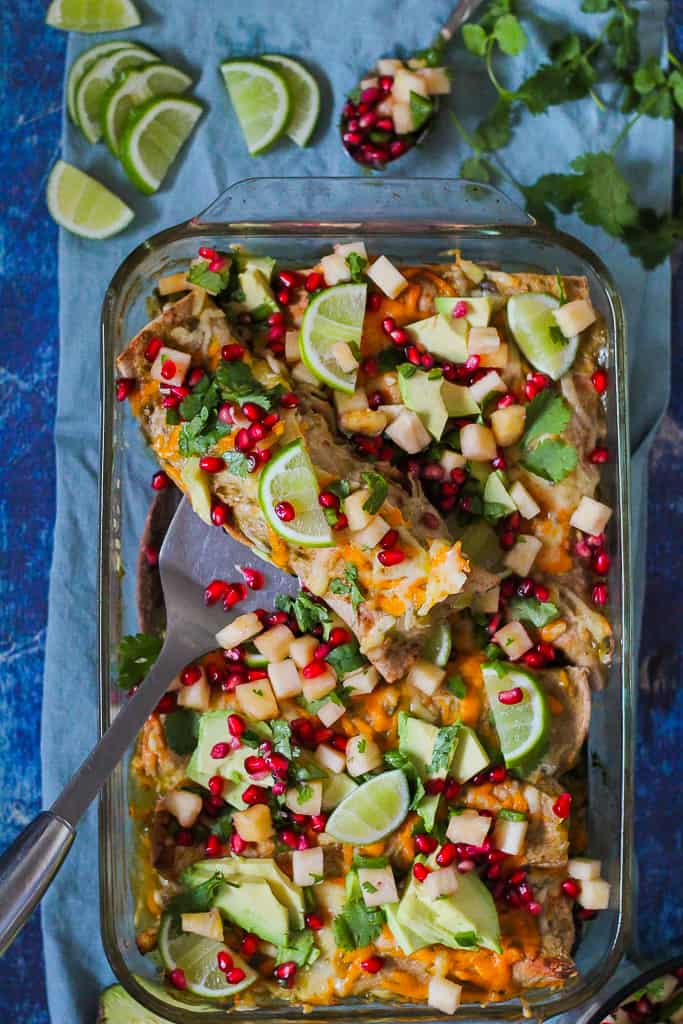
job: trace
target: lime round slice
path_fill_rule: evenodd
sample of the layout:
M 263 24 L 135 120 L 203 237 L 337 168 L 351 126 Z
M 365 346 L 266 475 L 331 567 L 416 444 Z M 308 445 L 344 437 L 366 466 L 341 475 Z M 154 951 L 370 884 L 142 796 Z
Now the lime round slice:
M 102 137 L 101 117 L 103 100 L 108 89 L 124 69 L 159 61 L 157 56 L 136 46 L 129 46 L 100 57 L 86 70 L 76 85 L 74 103 L 76 120 L 88 141 L 95 143 Z
M 318 85 L 314 77 L 300 62 L 279 54 L 266 54 L 261 59 L 277 68 L 285 80 L 291 98 L 291 113 L 285 129 L 287 135 L 300 147 L 305 147 L 314 131 L 320 111 L 320 93 Z
M 116 234 L 124 229 L 133 220 L 134 212 L 114 194 L 94 179 L 73 166 L 62 161 L 57 161 L 48 178 L 46 193 L 47 204 L 50 214 L 59 225 L 73 233 L 89 239 L 104 239 Z
M 257 974 L 236 954 L 222 943 L 193 934 L 182 932 L 179 925 L 179 919 L 174 915 L 168 913 L 163 916 L 158 935 L 158 948 L 165 970 L 170 971 L 179 968 L 183 971 L 187 984 L 187 990 L 202 997 L 216 999 L 230 997 L 246 988 L 256 980 Z M 236 984 L 229 984 L 225 973 L 217 966 L 217 954 L 222 951 L 230 955 L 235 967 L 241 968 L 245 975 L 244 979 Z
M 331 529 L 318 502 L 319 488 L 312 464 L 302 441 L 298 440 L 289 444 L 267 463 L 261 473 L 259 484 L 259 502 L 266 519 L 275 532 L 289 542 L 306 547 L 324 547 L 333 545 Z M 274 510 L 282 502 L 288 502 L 294 509 L 294 518 L 287 522 L 282 520 Z
M 410 796 L 407 780 L 402 770 L 397 769 L 371 778 L 345 797 L 332 813 L 326 825 L 326 832 L 340 841 L 360 846 L 369 845 L 383 838 L 399 827 L 408 813 Z
M 46 16 L 46 23 L 52 27 L 64 30 L 87 33 L 125 30 L 137 26 L 142 22 L 135 4 L 130 0 L 56 0 L 52 0 Z
M 268 662 L 267 657 L 259 652 L 253 644 L 248 644 L 244 650 L 244 661 L 248 668 L 263 668 L 267 666 Z
M 105 141 L 114 155 L 118 155 L 120 142 L 130 111 L 135 107 L 155 96 L 180 94 L 186 91 L 192 83 L 190 76 L 178 69 L 160 62 L 148 65 L 139 69 L 128 69 L 107 91 L 102 100 L 101 122 Z
M 124 40 L 113 41 L 96 44 L 82 52 L 72 63 L 67 76 L 66 87 L 66 102 L 69 115 L 74 124 L 78 124 L 75 109 L 75 95 L 77 84 L 85 72 L 100 58 L 121 49 L 132 47 L 134 44 Z
M 532 675 L 524 670 L 498 662 L 483 665 L 484 681 L 505 764 L 510 768 L 519 767 L 528 771 L 536 764 L 547 748 L 550 724 L 550 717 L 546 696 Z M 501 691 L 509 691 L 515 688 L 522 691 L 522 700 L 517 703 L 502 703 L 498 696 Z
M 426 638 L 423 646 L 422 657 L 440 667 L 445 667 L 449 660 L 452 647 L 452 638 L 451 627 L 448 622 L 434 624 Z
M 221 71 L 244 136 L 250 154 L 255 155 L 263 151 L 275 141 L 285 130 L 290 115 L 291 103 L 289 92 L 283 75 L 273 68 L 255 61 L 235 59 L 221 63 Z
M 146 195 L 156 192 L 183 145 L 191 133 L 203 110 L 201 104 L 194 100 L 180 97 L 162 97 L 150 99 L 130 112 L 119 146 L 120 158 L 126 172 L 133 183 Z
M 322 291 L 309 302 L 302 324 L 299 341 L 302 358 L 309 370 L 320 380 L 332 388 L 347 394 L 354 393 L 357 370 L 344 373 L 333 353 L 335 343 L 342 341 L 359 349 L 361 340 L 367 288 L 365 284 L 342 284 Z
M 507 304 L 507 318 L 509 327 L 514 339 L 524 355 L 534 368 L 556 380 L 569 370 L 575 359 L 579 341 L 578 336 L 565 340 L 551 312 L 560 307 L 560 301 L 554 296 L 543 293 L 524 293 L 511 296 Z

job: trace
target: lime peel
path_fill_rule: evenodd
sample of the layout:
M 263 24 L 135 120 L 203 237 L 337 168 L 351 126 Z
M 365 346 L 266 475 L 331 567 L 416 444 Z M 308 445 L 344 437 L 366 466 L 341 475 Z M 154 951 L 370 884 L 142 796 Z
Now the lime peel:
M 300 332 L 300 350 L 303 362 L 315 377 L 333 389 L 348 394 L 354 394 L 357 370 L 348 373 L 344 373 L 331 352 L 335 343 L 342 341 L 360 347 L 366 303 L 367 286 L 363 284 L 341 284 L 324 290 L 310 300 L 305 313 Z
M 232 103 L 236 113 L 250 154 L 257 155 L 269 147 L 285 130 L 290 115 L 291 103 L 289 91 L 284 77 L 271 66 L 247 59 L 226 60 L 221 65 L 221 72 Z
M 47 182 L 46 199 L 50 214 L 60 226 L 79 236 L 90 239 L 105 239 L 123 230 L 133 219 L 134 213 L 122 200 L 100 183 L 74 166 L 60 160 L 53 167 Z
M 277 534 L 291 543 L 306 547 L 327 547 L 333 545 L 331 529 L 318 502 L 319 488 L 314 469 L 302 440 L 298 439 L 285 446 L 266 464 L 261 473 L 259 483 L 259 502 L 267 522 Z M 289 522 L 282 521 L 277 515 L 275 509 L 278 503 L 287 501 L 294 507 L 295 517 Z
M 402 770 L 396 769 L 370 778 L 342 800 L 331 814 L 326 826 L 326 832 L 340 841 L 363 847 L 378 841 L 397 829 L 405 819 L 410 806 L 410 793 L 406 777 Z

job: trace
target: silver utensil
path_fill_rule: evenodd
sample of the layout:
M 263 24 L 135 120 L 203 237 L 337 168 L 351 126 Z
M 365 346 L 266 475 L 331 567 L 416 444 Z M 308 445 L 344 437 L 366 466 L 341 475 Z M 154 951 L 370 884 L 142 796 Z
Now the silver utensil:
M 230 620 L 220 604 L 206 608 L 203 598 L 204 589 L 212 579 L 241 580 L 238 566 L 260 562 L 248 549 L 223 531 L 205 524 L 194 512 L 185 498 L 174 515 L 159 554 L 159 568 L 167 615 L 167 635 L 158 659 L 138 691 L 123 704 L 111 725 L 49 810 L 39 814 L 0 857 L 0 956 L 9 947 L 51 883 L 74 841 L 77 823 L 134 740 L 149 714 L 153 711 L 173 678 L 187 663 L 216 646 L 215 633 Z M 239 614 L 273 604 L 277 594 L 295 594 L 300 589 L 296 578 L 267 565 L 263 589 L 249 592 L 239 607 Z
M 344 111 L 339 123 L 339 129 L 342 145 L 349 157 L 362 166 L 382 170 L 387 163 L 392 163 L 423 141 L 434 125 L 439 111 L 438 96 L 432 99 L 432 112 L 422 127 L 417 131 L 408 135 L 397 136 L 393 141 L 378 142 L 373 147 L 370 136 L 365 137 L 370 141 L 365 143 L 349 141 L 362 132 L 349 130 L 349 119 L 352 123 L 358 120 L 356 116 L 349 118 Z M 484 0 L 460 0 L 445 24 L 440 30 L 430 48 L 442 53 L 459 27 L 466 22 L 481 4 Z

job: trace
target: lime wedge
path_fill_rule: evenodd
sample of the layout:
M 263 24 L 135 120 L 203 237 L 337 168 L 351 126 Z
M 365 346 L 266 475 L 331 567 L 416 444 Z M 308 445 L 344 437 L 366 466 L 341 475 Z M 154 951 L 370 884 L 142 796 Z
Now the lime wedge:
M 203 111 L 201 104 L 194 100 L 178 97 L 161 97 L 151 99 L 131 111 L 119 146 L 121 163 L 132 182 L 144 193 L 151 194 L 157 191 L 170 167 Z
M 222 943 L 193 934 L 181 932 L 178 916 L 168 913 L 163 916 L 158 935 L 158 948 L 165 970 L 170 971 L 179 968 L 184 972 L 188 991 L 200 996 L 215 999 L 230 997 L 246 988 L 256 980 L 257 974 L 235 953 Z M 235 967 L 241 968 L 245 975 L 244 979 L 237 984 L 229 985 L 225 973 L 217 966 L 217 954 L 222 951 L 230 955 Z
M 105 239 L 121 231 L 133 220 L 134 212 L 114 194 L 94 179 L 73 166 L 60 160 L 55 164 L 48 179 L 46 194 L 47 203 L 50 214 L 59 225 L 73 233 L 89 239 Z
M 46 16 L 46 23 L 52 27 L 64 30 L 87 33 L 125 30 L 137 26 L 141 23 L 140 15 L 132 0 L 52 0 Z
M 250 154 L 255 155 L 263 151 L 277 139 L 285 129 L 289 118 L 291 102 L 289 92 L 284 77 L 273 68 L 255 61 L 235 59 L 221 63 L 221 71 L 244 136 Z
M 422 657 L 440 667 L 445 667 L 449 661 L 452 645 L 451 625 L 447 622 L 435 624 L 428 633 L 423 646 Z
M 320 380 L 334 389 L 351 395 L 354 391 L 357 371 L 344 372 L 331 351 L 336 343 L 342 341 L 359 349 L 361 340 L 367 288 L 365 284 L 343 284 L 324 290 L 311 299 L 305 312 L 299 340 L 302 359 L 310 371 Z
M 317 82 L 307 68 L 297 61 L 279 54 L 269 54 L 262 57 L 265 62 L 274 66 L 285 80 L 291 98 L 291 113 L 285 129 L 287 135 L 299 146 L 305 147 L 309 141 L 316 125 L 320 110 L 320 92 Z
M 534 767 L 547 748 L 550 720 L 546 696 L 532 675 L 525 670 L 499 662 L 483 665 L 484 681 L 505 764 L 510 768 L 519 767 L 527 771 Z M 522 692 L 522 700 L 515 704 L 503 704 L 498 698 L 499 692 L 519 688 Z
M 278 535 L 292 543 L 307 547 L 324 547 L 333 545 L 331 529 L 318 502 L 319 488 L 312 464 L 302 441 L 298 440 L 289 444 L 267 463 L 261 473 L 259 484 L 259 503 L 268 523 Z M 287 522 L 278 517 L 275 510 L 278 504 L 288 502 L 294 509 L 294 518 Z
M 138 69 L 131 69 L 124 71 L 121 77 L 109 87 L 103 98 L 101 113 L 101 122 L 105 141 L 114 155 L 118 155 L 120 142 L 130 111 L 135 107 L 155 96 L 180 94 L 186 91 L 192 83 L 190 76 L 178 69 L 160 62 Z
M 77 124 L 75 108 L 75 97 L 76 87 L 83 74 L 100 58 L 120 49 L 124 49 L 135 45 L 124 40 L 112 41 L 96 44 L 82 52 L 72 63 L 67 76 L 66 87 L 66 100 L 68 112 L 72 121 Z
M 105 94 L 120 73 L 126 69 L 158 61 L 158 56 L 139 47 L 131 45 L 100 57 L 86 70 L 76 85 L 74 103 L 76 120 L 88 141 L 95 143 L 102 137 L 101 119 L 102 107 Z
M 383 838 L 399 827 L 407 815 L 410 802 L 410 795 L 407 780 L 402 770 L 397 769 L 373 777 L 345 797 L 332 813 L 326 825 L 326 832 L 340 841 L 360 846 L 368 845 Z
M 546 374 L 556 381 L 573 365 L 579 341 L 578 335 L 568 340 L 564 338 L 552 314 L 553 310 L 559 308 L 561 302 L 552 295 L 541 293 L 524 293 L 511 296 L 506 306 L 508 325 L 515 341 L 526 358 L 536 370 Z

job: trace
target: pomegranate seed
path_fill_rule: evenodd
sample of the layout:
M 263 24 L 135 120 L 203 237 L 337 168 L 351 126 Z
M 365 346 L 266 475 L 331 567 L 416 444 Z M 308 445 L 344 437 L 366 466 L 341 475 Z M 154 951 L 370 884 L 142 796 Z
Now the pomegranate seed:
M 292 721 L 291 726 L 297 740 L 304 744 L 313 742 L 313 726 L 310 720 L 305 718 L 298 718 Z
M 125 400 L 133 390 L 135 385 L 135 379 L 131 378 L 119 378 L 116 384 L 116 397 L 117 401 L 121 402 Z
M 280 501 L 275 506 L 275 513 L 280 520 L 284 522 L 291 522 L 295 517 L 295 511 L 293 505 L 287 501 Z
M 421 474 L 422 478 L 438 481 L 442 480 L 445 472 L 442 466 L 438 463 L 429 463 L 422 468 Z
M 199 468 L 208 473 L 213 474 L 220 472 L 225 469 L 225 462 L 223 458 L 212 456 L 202 456 L 199 461 Z
M 406 357 L 411 364 L 420 366 L 420 353 L 418 348 L 414 345 L 408 345 L 405 350 Z
M 237 433 L 235 439 L 235 447 L 238 451 L 245 452 L 249 451 L 252 446 L 252 442 L 248 430 L 242 427 Z
M 151 483 L 152 490 L 159 491 L 165 490 L 171 482 L 166 473 L 162 471 L 158 471 L 152 476 Z
M 198 254 L 202 259 L 211 260 L 217 258 L 217 252 L 213 248 L 201 246 L 198 250 Z
M 230 714 L 227 719 L 228 730 L 231 736 L 240 739 L 246 728 L 246 724 L 240 715 L 235 714 Z
M 184 668 L 180 676 L 181 683 L 185 686 L 190 686 L 199 681 L 202 675 L 202 670 L 198 665 L 193 664 Z
M 444 789 L 444 797 L 448 803 L 456 799 L 459 795 L 461 788 L 460 784 L 454 779 L 447 779 Z
M 380 77 L 378 81 L 378 85 L 380 89 L 383 93 L 387 93 L 391 91 L 394 81 L 393 76 L 386 75 Z
M 266 803 L 268 799 L 268 791 L 262 787 L 252 784 L 247 787 L 242 794 L 242 798 L 245 803 L 251 806 L 252 805 Z
M 587 559 L 591 557 L 591 549 L 589 545 L 584 541 L 578 541 L 575 546 L 575 552 L 579 558 Z
M 592 589 L 591 595 L 593 603 L 599 606 L 603 606 L 607 604 L 608 598 L 608 590 L 606 584 L 600 583 L 595 585 Z
M 505 530 L 500 536 L 500 543 L 504 550 L 509 550 L 514 546 L 516 538 L 514 532 L 509 530 Z
M 492 468 L 495 470 L 505 470 L 506 464 L 505 458 L 501 455 L 497 455 L 491 462 Z
M 230 840 L 230 847 L 232 852 L 238 855 L 243 853 L 247 846 L 246 841 L 235 831 L 233 831 Z
M 259 422 L 264 418 L 265 410 L 260 406 L 251 402 L 246 402 L 242 407 L 243 414 L 253 423 Z
M 267 678 L 267 671 L 260 669 L 249 669 L 247 672 L 247 677 L 248 681 L 252 682 Z
M 374 955 L 360 962 L 361 969 L 365 972 L 371 974 L 375 974 L 379 972 L 383 965 L 383 959 L 376 955 Z
M 225 265 L 225 259 L 220 254 L 216 254 L 216 255 L 209 263 L 208 269 L 210 272 L 219 273 L 224 269 Z
M 176 375 L 177 369 L 175 362 L 170 359 L 166 359 L 163 364 L 160 371 L 161 375 L 164 380 L 170 380 Z
M 553 804 L 552 809 L 555 816 L 563 820 L 568 818 L 571 810 L 572 798 L 570 793 L 565 792 L 559 795 Z
M 381 90 L 376 86 L 371 86 L 361 92 L 360 99 L 361 103 L 374 104 L 380 99 Z
M 415 845 L 419 852 L 426 854 L 431 854 L 436 848 L 438 844 L 435 838 L 424 833 L 420 833 L 415 836 Z
M 593 374 L 591 378 L 594 389 L 598 394 L 602 394 L 608 389 L 608 375 L 606 371 L 602 369 L 597 369 Z
M 488 771 L 487 776 L 488 781 L 493 784 L 501 784 L 507 779 L 507 772 L 505 768 L 499 765 L 500 766 L 495 766 Z
M 542 904 L 534 900 L 530 900 L 526 905 L 526 910 L 534 916 L 538 916 L 543 913 L 543 909 Z
M 593 562 L 593 567 L 596 573 L 602 575 L 606 575 L 610 567 L 610 559 L 606 552 L 602 551 L 597 554 Z
M 226 588 L 223 597 L 223 605 L 225 610 L 228 611 L 238 603 L 246 598 L 246 589 L 242 583 L 229 583 Z
M 390 338 L 394 344 L 400 347 L 408 344 L 409 340 L 408 334 L 402 327 L 395 327 L 390 333 Z
M 313 832 L 318 833 L 323 832 L 325 829 L 327 821 L 327 817 L 325 814 L 311 815 L 311 827 Z
M 313 660 L 302 669 L 302 676 L 307 679 L 312 679 L 317 677 L 326 671 L 327 667 L 324 662 L 317 660 Z
M 534 583 L 532 579 L 528 577 L 521 579 L 517 585 L 517 593 L 520 598 L 529 598 L 533 593 L 534 587 Z
M 476 865 L 473 860 L 469 858 L 466 858 L 459 861 L 457 865 L 457 870 L 461 873 L 467 873 L 475 869 Z
M 279 834 L 280 840 L 287 846 L 292 849 L 296 849 L 298 841 L 298 836 L 292 829 L 283 829 Z
M 290 289 L 300 285 L 302 282 L 302 275 L 296 271 L 290 270 L 282 270 L 278 272 L 278 280 L 283 286 Z
M 154 711 L 158 714 L 167 714 L 175 710 L 177 705 L 175 695 L 171 693 L 167 693 L 161 698 Z
M 601 446 L 597 446 L 588 456 L 589 461 L 594 464 L 605 464 L 608 460 L 608 448 Z
M 264 758 L 256 755 L 250 755 L 245 760 L 244 765 L 248 774 L 252 776 L 262 776 L 268 773 L 268 769 Z
M 248 587 L 252 590 L 260 590 L 264 585 L 264 577 L 263 573 L 256 569 L 249 567 L 241 567 L 240 570 Z
M 367 297 L 367 303 L 366 303 L 368 311 L 373 312 L 378 311 L 382 303 L 382 295 L 378 292 L 370 292 Z
M 377 120 L 377 114 L 373 111 L 369 111 L 366 113 L 361 115 L 358 121 L 358 128 L 363 131 L 373 128 L 376 124 Z
M 337 521 L 333 526 L 333 530 L 337 532 L 347 528 L 348 526 L 348 517 L 344 514 L 339 514 Z
M 350 641 L 351 635 L 349 631 L 342 627 L 335 627 L 330 631 L 329 640 L 330 644 L 334 647 L 344 644 Z
M 340 504 L 339 499 L 333 492 L 327 491 L 321 491 L 318 497 L 318 501 L 321 507 L 331 509 L 337 510 Z
M 424 784 L 426 793 L 429 795 L 434 795 L 442 793 L 445 787 L 445 779 L 434 778 L 432 779 L 427 779 Z
M 246 975 L 245 971 L 242 968 L 234 967 L 226 972 L 226 979 L 229 985 L 237 985 L 245 979 Z
M 269 342 L 279 342 L 285 340 L 286 330 L 284 323 L 276 323 L 269 327 L 267 333 L 267 338 Z
M 510 394 L 505 394 L 498 399 L 496 404 L 498 409 L 502 409 L 514 404 L 515 400 L 514 396 Z
M 456 856 L 456 845 L 450 842 L 445 842 L 436 856 L 436 862 L 441 867 L 446 867 L 451 865 Z
M 325 659 L 332 649 L 331 643 L 321 643 L 315 648 L 313 655 L 313 661 L 321 661 Z
M 205 847 L 205 853 L 207 857 L 214 857 L 221 856 L 223 851 L 222 846 L 216 835 L 210 834 L 207 839 Z
M 588 536 L 587 543 L 590 547 L 595 549 L 603 547 L 605 541 L 604 534 L 600 533 L 602 534 Z
M 266 428 L 260 423 L 252 423 L 248 429 L 248 434 L 251 444 L 257 443 L 263 440 L 267 433 Z
M 391 336 L 392 331 L 396 329 L 396 324 L 395 320 L 391 317 L 386 317 L 382 322 L 382 328 L 385 334 Z
M 216 960 L 218 968 L 224 973 L 232 969 L 233 965 L 233 960 L 229 953 L 224 950 L 220 950 L 217 954 Z
M 293 961 L 287 961 L 275 967 L 274 971 L 274 975 L 278 981 L 287 984 L 289 988 L 293 983 L 297 968 L 297 964 Z
M 405 560 L 405 552 L 398 548 L 394 548 L 387 550 L 381 550 L 377 555 L 377 559 L 384 567 L 390 567 L 399 564 Z
M 480 368 L 481 358 L 479 355 L 472 355 L 467 358 L 464 364 L 464 368 L 468 373 L 472 373 Z
M 274 795 L 277 796 L 284 794 L 286 791 L 287 786 L 285 781 L 279 780 L 274 782 L 271 788 Z
M 246 351 L 245 347 L 236 343 L 231 343 L 223 346 L 221 350 L 221 357 L 223 361 L 229 362 L 242 359 Z
M 287 392 L 280 397 L 280 405 L 285 408 L 295 408 L 300 404 L 300 400 L 298 396 L 291 392 Z
M 168 976 L 170 984 L 178 990 L 185 990 L 187 986 L 187 983 L 184 971 L 180 968 L 175 968 L 169 972 Z
M 325 280 L 323 274 L 320 272 L 312 272 L 307 275 L 304 286 L 307 292 L 312 293 L 325 286 Z
M 271 626 L 282 625 L 286 624 L 289 620 L 286 612 L 282 611 L 277 611 L 269 614 L 267 617 L 267 625 Z
M 253 456 L 258 466 L 264 465 L 268 462 L 272 455 L 271 449 L 254 449 Z
M 210 778 L 208 782 L 208 787 L 212 795 L 219 798 L 222 794 L 224 786 L 224 780 L 222 777 L 215 775 Z
M 247 957 L 251 957 L 257 952 L 259 941 L 258 936 L 253 933 L 246 933 L 242 939 L 240 945 L 240 949 L 243 955 Z
M 562 882 L 561 887 L 563 893 L 568 897 L 575 900 L 579 894 L 580 890 L 579 884 L 573 879 L 569 878 Z
M 345 752 L 348 742 L 348 738 L 341 734 L 336 734 L 332 739 L 332 746 L 341 752 Z
M 310 848 L 311 844 L 305 834 L 299 834 L 297 842 L 297 850 L 301 851 Z
M 409 146 L 406 141 L 397 139 L 391 141 L 389 147 L 390 155 L 392 159 L 396 159 L 403 155 L 408 150 Z
M 146 545 L 144 549 L 145 558 L 147 562 L 150 567 L 154 567 L 158 565 L 158 550 L 154 546 L 150 545 Z
M 431 869 L 421 862 L 418 862 L 413 865 L 413 874 L 417 881 L 423 882 L 431 871 Z
M 278 752 L 273 752 L 266 757 L 265 762 L 268 768 L 275 777 L 285 777 L 289 769 L 289 761 L 287 757 Z
M 322 929 L 324 922 L 322 916 L 316 912 L 310 912 L 305 915 L 305 924 L 314 931 Z
M 211 747 L 210 756 L 214 759 L 224 759 L 230 752 L 230 744 L 227 742 L 218 742 Z
M 150 363 L 154 362 L 163 345 L 163 340 L 157 336 L 152 336 L 149 340 L 144 350 L 145 357 Z
M 399 536 L 397 529 L 389 529 L 380 541 L 380 547 L 386 551 L 394 548 L 398 540 Z
M 176 833 L 175 840 L 177 846 L 186 847 L 190 847 L 193 843 L 192 835 L 189 829 L 182 828 Z
M 549 598 L 549 592 L 548 588 L 541 584 L 534 584 L 534 595 L 536 599 L 541 603 L 547 602 Z

